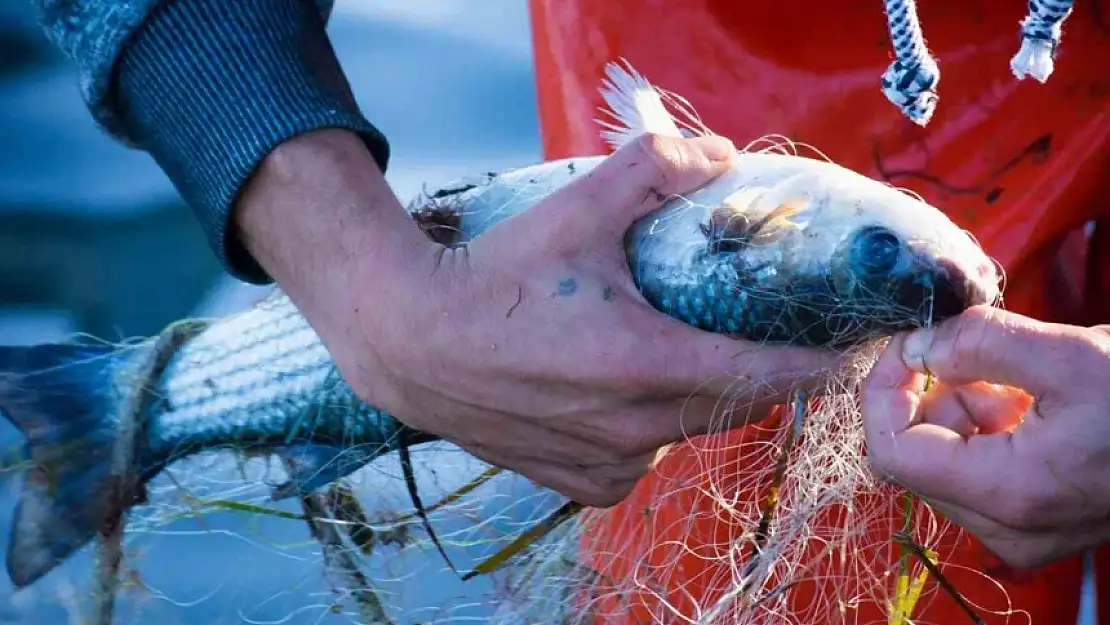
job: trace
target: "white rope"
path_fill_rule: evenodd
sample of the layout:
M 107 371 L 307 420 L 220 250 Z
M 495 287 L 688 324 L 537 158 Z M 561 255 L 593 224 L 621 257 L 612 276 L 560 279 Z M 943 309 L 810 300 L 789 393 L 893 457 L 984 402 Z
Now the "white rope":
M 1073 10 L 1073 0 L 1028 0 L 1029 11 L 1021 26 L 1022 42 L 1020 50 L 1011 60 L 1010 66 L 1015 76 L 1020 79 L 1030 76 L 1042 83 L 1046 82 L 1054 69 L 1054 58 L 1062 36 L 1062 25 Z
M 936 60 L 929 53 L 917 14 L 915 0 L 884 0 L 889 33 L 896 58 L 883 75 L 881 81 L 883 93 L 914 123 L 924 126 L 931 120 L 938 101 L 937 86 L 940 76 Z M 1028 0 L 1028 15 L 1021 23 L 1022 44 L 1019 52 L 1011 59 L 1010 68 L 1019 80 L 1029 76 L 1044 84 L 1054 69 L 1054 59 L 1061 40 L 1063 23 L 1072 12 L 1074 0 Z
M 936 62 L 928 52 L 916 11 L 916 0 L 884 0 L 890 36 L 896 58 L 882 76 L 882 89 L 887 98 L 901 109 L 910 120 L 923 126 L 931 119 L 938 99 L 936 88 L 940 75 Z

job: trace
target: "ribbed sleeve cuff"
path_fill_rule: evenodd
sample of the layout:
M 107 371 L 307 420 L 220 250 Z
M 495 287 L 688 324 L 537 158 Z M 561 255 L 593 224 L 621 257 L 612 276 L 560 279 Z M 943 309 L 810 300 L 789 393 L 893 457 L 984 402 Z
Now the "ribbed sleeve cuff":
M 238 193 L 265 156 L 278 145 L 299 134 L 322 128 L 342 128 L 360 133 L 383 173 L 388 164 L 389 146 L 384 136 L 361 115 L 327 36 L 325 20 L 311 0 L 170 0 L 154 11 L 126 47 L 117 66 L 116 84 L 119 109 L 137 145 L 153 156 L 200 219 L 214 250 L 232 276 L 260 285 L 271 279 L 229 231 L 229 218 Z

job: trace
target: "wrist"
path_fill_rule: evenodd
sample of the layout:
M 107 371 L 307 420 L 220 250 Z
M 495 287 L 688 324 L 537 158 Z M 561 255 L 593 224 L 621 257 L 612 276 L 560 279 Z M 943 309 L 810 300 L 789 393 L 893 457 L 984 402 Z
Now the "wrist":
M 390 151 L 385 137 L 362 115 L 329 39 L 324 15 L 314 0 L 185 0 L 157 3 L 123 49 L 115 72 L 114 94 L 126 132 L 135 145 L 150 153 L 197 215 L 213 249 L 229 272 L 248 282 L 265 283 L 272 279 L 230 232 L 230 214 L 246 183 L 267 154 L 293 137 L 326 127 L 356 131 L 376 159 L 376 168 L 385 171 Z
M 312 295 L 318 291 L 337 293 L 348 291 L 356 279 L 361 289 L 374 289 L 373 281 L 391 280 L 412 267 L 435 247 L 413 222 L 385 180 L 375 160 L 358 135 L 348 131 L 329 129 L 306 133 L 289 140 L 270 152 L 249 180 L 232 212 L 231 228 L 246 249 L 275 281 L 295 299 L 317 299 Z

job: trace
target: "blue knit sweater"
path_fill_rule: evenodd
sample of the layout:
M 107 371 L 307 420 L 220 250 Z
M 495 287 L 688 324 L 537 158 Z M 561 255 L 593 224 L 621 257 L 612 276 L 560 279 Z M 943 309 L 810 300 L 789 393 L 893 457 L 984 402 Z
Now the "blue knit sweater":
M 34 0 L 47 36 L 77 65 L 83 97 L 96 121 L 117 140 L 151 154 L 199 218 L 216 253 L 233 276 L 258 284 L 271 281 L 228 229 L 231 207 L 249 176 L 270 150 L 298 133 L 329 127 L 359 132 L 384 173 L 390 149 L 382 134 L 362 116 L 324 30 L 334 0 Z

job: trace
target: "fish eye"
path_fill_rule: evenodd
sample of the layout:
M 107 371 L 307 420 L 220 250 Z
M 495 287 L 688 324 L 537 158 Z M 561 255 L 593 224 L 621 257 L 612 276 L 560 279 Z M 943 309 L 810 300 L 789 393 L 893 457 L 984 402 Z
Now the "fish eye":
M 900 238 L 893 232 L 885 227 L 877 226 L 870 226 L 859 231 L 854 240 L 852 253 L 853 263 L 865 273 L 871 275 L 879 275 L 891 272 L 896 266 L 901 256 L 903 244 Z

